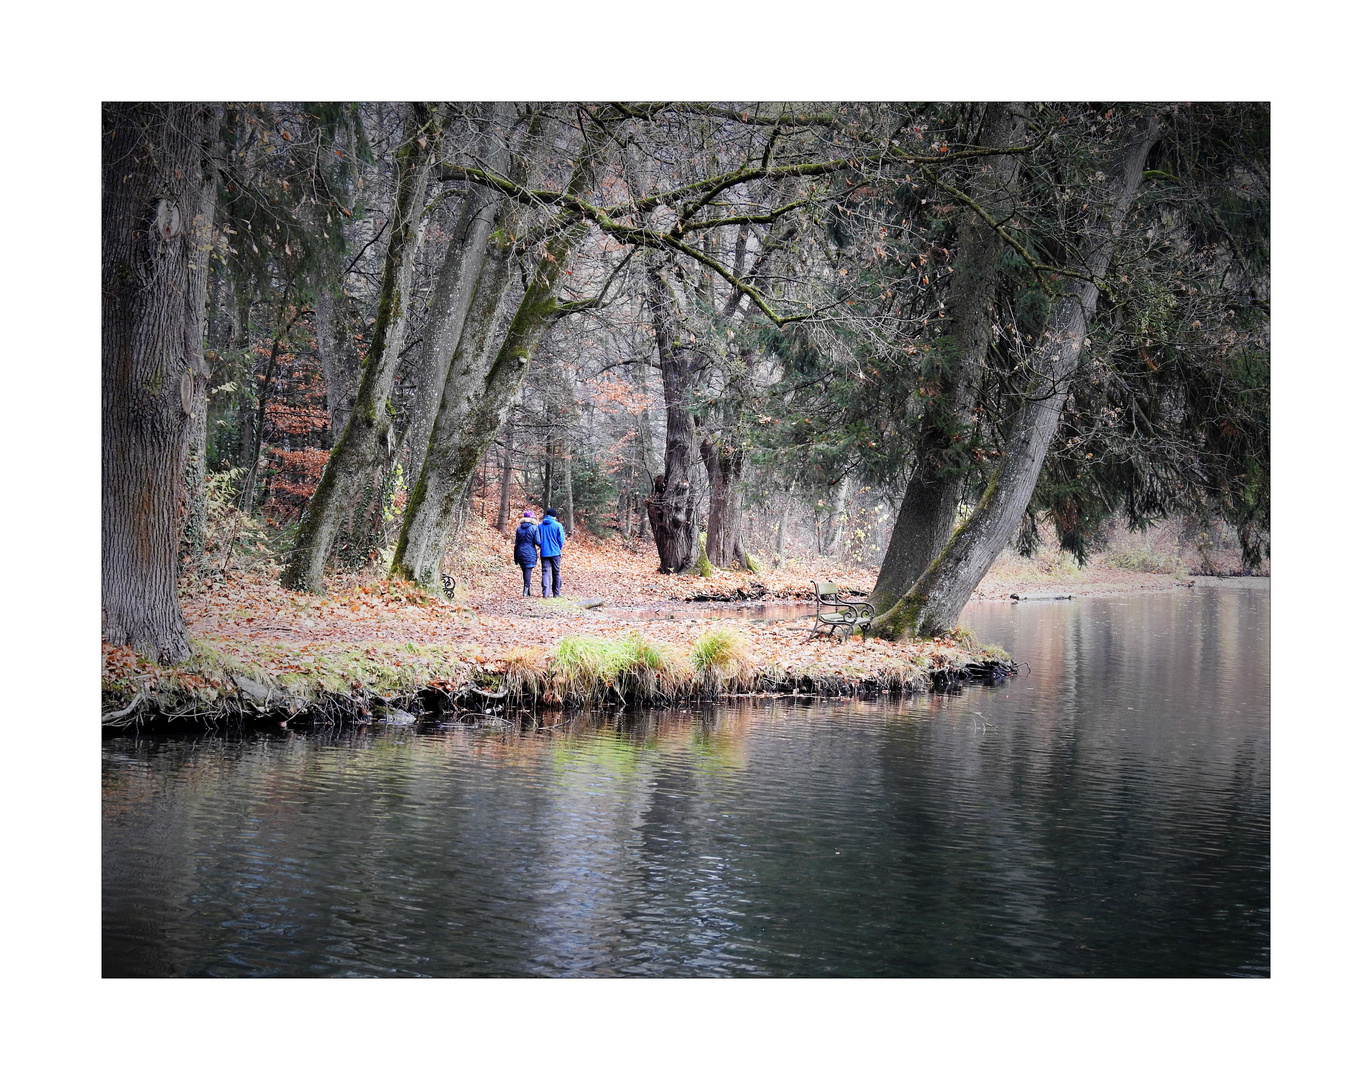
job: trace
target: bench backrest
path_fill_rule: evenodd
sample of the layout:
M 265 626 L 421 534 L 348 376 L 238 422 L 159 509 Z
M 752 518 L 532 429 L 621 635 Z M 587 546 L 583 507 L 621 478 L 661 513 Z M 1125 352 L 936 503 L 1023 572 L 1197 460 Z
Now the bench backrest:
M 832 582 L 819 583 L 811 582 L 815 585 L 817 597 L 821 602 L 828 602 L 837 599 L 838 595 L 838 587 Z

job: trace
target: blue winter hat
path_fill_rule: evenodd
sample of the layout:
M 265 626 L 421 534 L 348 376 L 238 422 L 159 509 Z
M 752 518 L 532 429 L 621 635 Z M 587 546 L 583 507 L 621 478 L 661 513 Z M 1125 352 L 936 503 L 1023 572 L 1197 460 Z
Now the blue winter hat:
M 547 516 L 556 518 L 558 515 L 558 511 L 554 508 L 549 507 L 545 511 L 545 515 Z

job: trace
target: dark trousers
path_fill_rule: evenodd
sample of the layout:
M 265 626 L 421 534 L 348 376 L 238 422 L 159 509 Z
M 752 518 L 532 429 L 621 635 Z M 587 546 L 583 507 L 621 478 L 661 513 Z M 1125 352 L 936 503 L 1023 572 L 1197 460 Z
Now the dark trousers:
M 560 555 L 548 557 L 542 557 L 542 594 L 545 598 L 551 596 L 555 597 L 560 596 L 561 585 L 560 564 Z
M 523 596 L 531 596 L 531 575 L 533 567 L 532 565 L 525 566 L 521 565 L 520 568 L 523 574 Z

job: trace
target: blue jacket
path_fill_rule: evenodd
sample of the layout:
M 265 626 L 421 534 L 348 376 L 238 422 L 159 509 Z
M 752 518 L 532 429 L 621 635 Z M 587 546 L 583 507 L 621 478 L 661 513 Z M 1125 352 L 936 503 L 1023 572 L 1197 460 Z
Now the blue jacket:
M 514 561 L 517 566 L 535 566 L 538 561 L 538 552 L 536 546 L 538 542 L 538 528 L 530 519 L 520 522 L 514 540 Z
M 556 518 L 546 515 L 537 528 L 538 538 L 538 543 L 543 557 L 550 557 L 560 555 L 565 541 L 565 532 L 563 526 Z

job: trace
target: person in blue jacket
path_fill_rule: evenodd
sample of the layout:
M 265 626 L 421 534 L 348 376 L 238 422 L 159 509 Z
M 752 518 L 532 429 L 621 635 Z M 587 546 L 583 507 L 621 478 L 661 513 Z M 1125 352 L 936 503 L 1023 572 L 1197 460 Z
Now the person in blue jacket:
M 515 564 L 522 569 L 524 581 L 523 596 L 531 596 L 531 571 L 538 562 L 538 528 L 534 521 L 532 512 L 526 510 L 515 534 L 513 556 Z
M 557 519 L 557 509 L 548 508 L 542 521 L 537 528 L 537 538 L 542 564 L 542 597 L 560 596 L 561 585 L 560 558 L 566 536 L 563 526 Z

